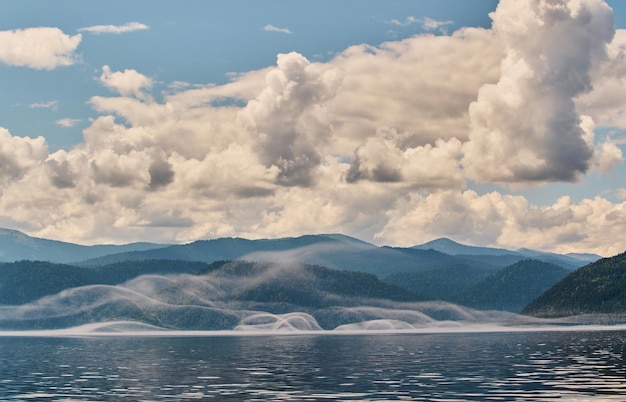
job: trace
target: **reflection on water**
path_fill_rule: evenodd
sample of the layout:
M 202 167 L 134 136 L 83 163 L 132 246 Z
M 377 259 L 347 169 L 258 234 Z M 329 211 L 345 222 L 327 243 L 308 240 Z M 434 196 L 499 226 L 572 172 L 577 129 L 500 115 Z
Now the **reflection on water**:
M 338 336 L 326 335 L 298 335 L 207 337 L 168 337 L 0 338 L 0 400 L 173 400 L 196 399 L 239 400 L 510 400 L 623 400 L 626 390 L 624 359 L 625 332 L 568 332 L 363 335 Z

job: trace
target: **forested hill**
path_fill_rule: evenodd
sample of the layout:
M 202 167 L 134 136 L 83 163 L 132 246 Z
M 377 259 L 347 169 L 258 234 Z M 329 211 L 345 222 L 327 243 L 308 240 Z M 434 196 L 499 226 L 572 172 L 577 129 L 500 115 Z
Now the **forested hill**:
M 523 260 L 504 268 L 496 270 L 482 266 L 453 265 L 421 272 L 412 272 L 398 273 L 383 279 L 388 282 L 421 295 L 434 299 L 443 300 L 475 308 L 489 310 L 501 310 L 518 312 L 531 301 L 565 277 L 570 271 L 557 265 L 536 260 Z
M 524 308 L 522 313 L 540 317 L 558 317 L 582 314 L 605 313 L 626 313 L 626 252 L 614 257 L 602 259 L 579 269 L 570 274 Z
M 519 312 L 531 301 L 568 275 L 569 271 L 557 265 L 535 260 L 524 260 L 496 272 L 468 289 L 455 301 L 466 306 L 481 309 L 501 310 Z
M 206 264 L 199 262 L 160 260 L 145 260 L 143 261 L 121 262 L 91 269 L 69 265 L 37 261 L 21 261 L 10 263 L 0 264 L 0 304 L 11 305 L 17 305 L 34 301 L 42 297 L 56 294 L 70 288 L 96 284 L 117 285 L 141 275 L 152 274 L 170 274 L 195 273 L 205 268 Z
M 337 297 L 353 297 L 369 299 L 384 299 L 396 301 L 420 301 L 424 298 L 394 285 L 383 282 L 374 275 L 360 272 L 342 271 L 316 265 L 304 264 L 238 261 L 223 261 L 214 263 L 202 271 L 198 275 L 211 275 L 217 278 L 236 278 L 239 283 L 246 283 L 246 278 L 253 278 L 253 286 L 238 286 L 233 292 L 232 297 L 238 300 L 279 303 L 285 303 L 307 307 L 327 307 L 338 303 Z

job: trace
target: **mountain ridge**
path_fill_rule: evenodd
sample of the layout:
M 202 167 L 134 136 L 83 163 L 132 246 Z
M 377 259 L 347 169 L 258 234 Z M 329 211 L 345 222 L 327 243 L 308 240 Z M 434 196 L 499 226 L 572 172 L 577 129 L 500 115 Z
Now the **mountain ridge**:
M 524 249 L 517 250 L 463 245 L 445 237 L 408 248 L 378 246 L 347 235 L 335 233 L 325 234 L 309 234 L 301 236 L 270 239 L 248 239 L 237 237 L 226 237 L 196 241 L 184 244 L 163 244 L 140 242 L 121 245 L 96 245 L 86 246 L 54 240 L 32 237 L 16 230 L 0 228 L 0 262 L 12 262 L 22 260 L 37 260 L 85 266 L 94 266 L 110 264 L 116 262 L 155 259 L 198 261 L 209 263 L 220 260 L 244 259 L 282 261 L 300 261 L 337 268 L 373 273 L 382 276 L 401 271 L 412 270 L 411 266 L 432 266 L 435 260 L 444 263 L 483 264 L 503 267 L 527 258 L 531 258 L 553 263 L 572 270 L 601 257 L 587 254 L 564 255 Z M 387 259 L 389 263 L 389 271 L 380 271 L 380 265 Z M 429 253 L 431 249 L 447 257 Z

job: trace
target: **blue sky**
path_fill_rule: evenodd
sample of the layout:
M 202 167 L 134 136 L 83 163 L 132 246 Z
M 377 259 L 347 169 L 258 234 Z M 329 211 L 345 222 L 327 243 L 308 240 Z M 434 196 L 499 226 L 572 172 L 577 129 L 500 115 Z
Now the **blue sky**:
M 626 226 L 626 170 L 622 153 L 626 142 L 623 93 L 626 5 L 617 1 L 559 0 L 552 9 L 536 0 L 369 1 L 215 1 L 160 2 L 4 1 L 0 22 L 0 72 L 4 88 L 0 96 L 0 182 L 0 225 L 38 236 L 83 243 L 146 241 L 181 242 L 224 236 L 275 237 L 338 231 L 380 244 L 413 245 L 444 236 L 469 244 L 611 254 L 623 251 L 620 236 Z

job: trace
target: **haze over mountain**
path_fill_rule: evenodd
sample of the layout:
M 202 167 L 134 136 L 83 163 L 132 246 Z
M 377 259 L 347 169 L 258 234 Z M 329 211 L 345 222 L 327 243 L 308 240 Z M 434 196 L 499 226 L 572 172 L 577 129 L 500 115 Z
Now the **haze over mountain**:
M 133 251 L 143 251 L 155 248 L 163 247 L 163 245 L 151 243 L 142 242 L 123 245 L 102 245 L 86 246 L 64 242 L 32 237 L 16 230 L 0 228 L 0 261 L 5 262 L 9 262 L 21 260 L 37 260 L 54 262 L 59 263 L 67 263 L 104 256 L 109 254 Z
M 462 263 L 468 265 L 482 264 L 491 267 L 503 267 L 528 258 L 554 263 L 572 270 L 601 257 L 592 255 L 567 256 L 530 250 L 516 251 L 483 247 L 466 246 L 447 239 L 441 239 L 409 248 L 379 247 L 352 237 L 339 234 L 308 235 L 291 238 L 249 240 L 241 238 L 221 238 L 210 240 L 202 240 L 186 244 L 168 245 L 141 242 L 124 245 L 100 245 L 86 246 L 52 240 L 31 237 L 19 231 L 0 228 L 0 261 L 9 262 L 23 260 L 37 260 L 58 263 L 78 263 L 84 266 L 95 266 L 124 261 L 157 259 L 199 261 L 209 263 L 216 261 L 242 259 L 261 261 L 301 261 L 335 268 L 369 272 L 381 276 L 409 270 L 446 266 Z M 380 266 L 383 262 L 389 267 L 380 272 Z
M 435 245 L 443 242 L 450 247 L 439 250 L 428 245 L 422 245 L 409 248 L 387 247 L 379 247 L 348 236 L 335 234 L 322 234 L 287 238 L 252 240 L 237 238 L 225 238 L 198 241 L 191 243 L 109 255 L 82 262 L 86 266 L 94 266 L 129 260 L 160 259 L 199 261 L 210 263 L 216 261 L 242 259 L 258 261 L 300 261 L 340 269 L 372 273 L 382 278 L 395 273 L 446 267 L 457 265 L 489 269 L 501 268 L 529 258 L 554 263 L 567 269 L 572 270 L 586 264 L 587 260 L 561 255 L 528 250 L 525 252 L 466 246 L 447 240 L 434 242 Z

